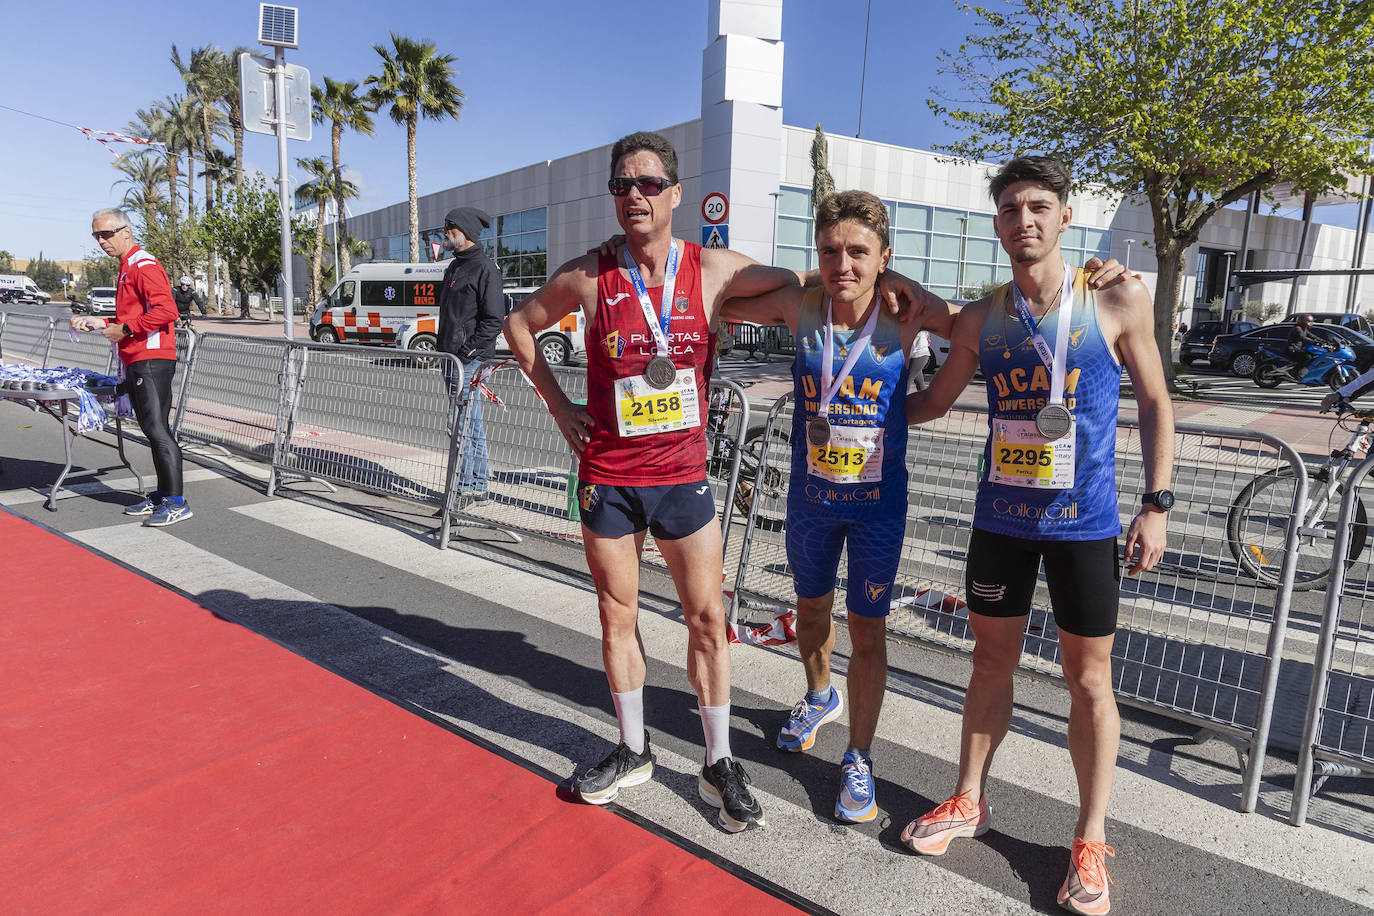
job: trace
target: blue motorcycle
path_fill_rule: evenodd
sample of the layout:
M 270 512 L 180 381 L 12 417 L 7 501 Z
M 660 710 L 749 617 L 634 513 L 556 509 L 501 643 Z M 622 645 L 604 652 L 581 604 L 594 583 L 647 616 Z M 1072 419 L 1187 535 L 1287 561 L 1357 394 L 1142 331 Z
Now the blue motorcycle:
M 1296 364 L 1281 346 L 1262 346 L 1252 377 L 1257 386 L 1268 389 L 1276 388 L 1282 382 L 1289 381 L 1308 386 L 1326 385 L 1333 389 L 1339 388 L 1359 375 L 1352 349 L 1348 346 L 1324 347 L 1309 345 L 1304 349 L 1312 356 L 1299 374 Z

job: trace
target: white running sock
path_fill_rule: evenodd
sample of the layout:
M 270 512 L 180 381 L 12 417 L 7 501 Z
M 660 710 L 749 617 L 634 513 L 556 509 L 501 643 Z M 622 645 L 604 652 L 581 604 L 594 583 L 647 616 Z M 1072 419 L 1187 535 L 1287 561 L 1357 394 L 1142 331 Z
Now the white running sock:
M 643 754 L 645 747 L 645 734 L 643 714 L 643 686 L 634 690 L 622 693 L 611 692 L 621 733 L 621 740 L 634 754 Z
M 703 725 L 706 748 L 706 763 L 708 767 L 723 758 L 731 756 L 730 741 L 729 736 L 731 705 L 727 703 L 720 706 L 713 706 L 698 705 Z

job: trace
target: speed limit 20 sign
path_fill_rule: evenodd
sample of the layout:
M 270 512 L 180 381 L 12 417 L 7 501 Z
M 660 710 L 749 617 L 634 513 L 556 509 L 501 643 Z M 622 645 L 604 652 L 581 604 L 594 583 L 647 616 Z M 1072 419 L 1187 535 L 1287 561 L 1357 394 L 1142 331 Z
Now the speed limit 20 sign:
M 706 195 L 703 199 L 701 207 L 703 219 L 709 224 L 721 224 L 728 218 L 728 201 L 725 195 L 719 192 L 713 192 Z

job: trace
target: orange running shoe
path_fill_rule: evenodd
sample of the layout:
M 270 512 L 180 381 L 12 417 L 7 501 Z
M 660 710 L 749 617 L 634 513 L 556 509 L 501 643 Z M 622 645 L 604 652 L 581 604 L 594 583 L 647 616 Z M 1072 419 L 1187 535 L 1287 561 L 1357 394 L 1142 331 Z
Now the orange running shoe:
M 978 837 L 990 830 L 990 809 L 984 797 L 976 803 L 970 800 L 967 792 L 951 797 L 926 814 L 909 823 L 901 835 L 901 841 L 915 853 L 930 856 L 939 856 L 944 854 L 952 840 L 959 837 Z
M 1105 856 L 1115 856 L 1115 850 L 1104 843 L 1085 841 L 1075 836 L 1072 850 L 1070 867 L 1063 885 L 1058 894 L 1058 904 L 1069 911 L 1088 916 L 1100 916 L 1109 912 L 1110 906 L 1108 885 L 1111 881 L 1105 863 Z

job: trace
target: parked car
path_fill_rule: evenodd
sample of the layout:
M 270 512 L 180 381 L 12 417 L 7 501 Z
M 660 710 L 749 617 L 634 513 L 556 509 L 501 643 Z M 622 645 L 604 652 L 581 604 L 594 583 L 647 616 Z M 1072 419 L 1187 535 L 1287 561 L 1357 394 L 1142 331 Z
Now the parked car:
M 1217 369 L 1228 369 L 1235 376 L 1252 376 L 1257 363 L 1256 356 L 1261 345 L 1284 346 L 1292 324 L 1279 323 L 1262 327 L 1240 334 L 1223 335 L 1217 338 L 1208 356 L 1210 365 Z M 1311 331 L 1333 345 L 1348 345 L 1354 353 L 1356 366 L 1362 372 L 1374 364 L 1374 340 L 1350 329 L 1334 325 L 1314 324 Z
M 1208 358 L 1214 342 L 1218 337 L 1228 334 L 1240 334 L 1258 328 L 1257 323 L 1246 321 L 1235 322 L 1228 328 L 1223 321 L 1200 321 L 1189 329 L 1180 345 L 1179 360 L 1183 365 L 1191 365 L 1194 361 Z
M 1332 312 L 1313 312 L 1305 314 L 1310 314 L 1316 323 L 1347 327 L 1368 337 L 1374 338 L 1374 333 L 1369 322 L 1362 314 L 1346 312 L 1342 313 Z M 1291 324 L 1296 321 L 1297 314 L 1280 319 L 1278 323 Z
M 115 299 L 116 291 L 114 287 L 93 287 L 88 291 L 87 302 L 87 310 L 92 316 L 115 315 Z

